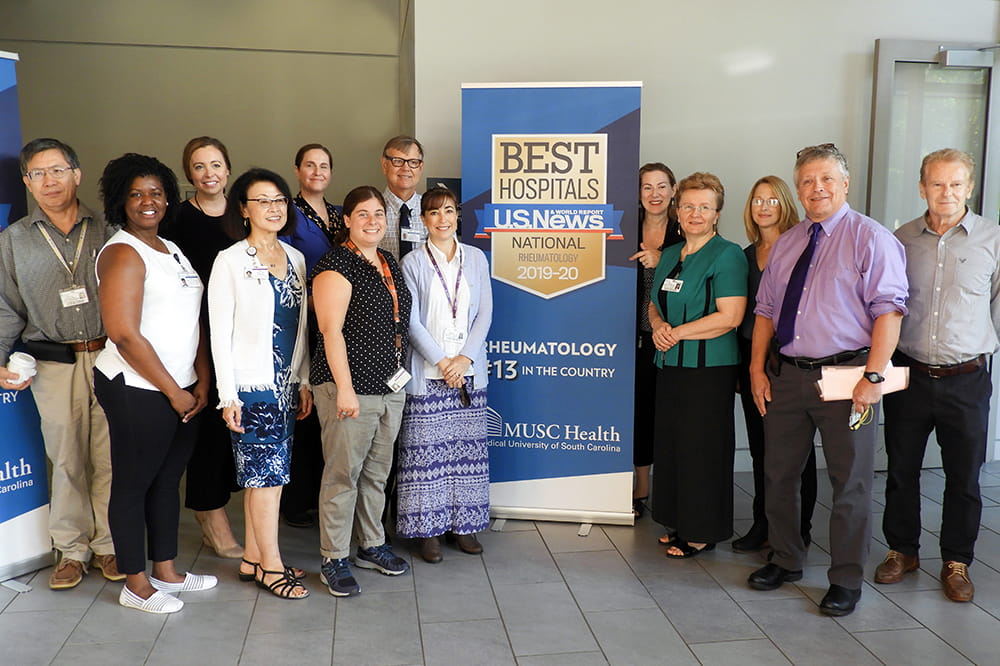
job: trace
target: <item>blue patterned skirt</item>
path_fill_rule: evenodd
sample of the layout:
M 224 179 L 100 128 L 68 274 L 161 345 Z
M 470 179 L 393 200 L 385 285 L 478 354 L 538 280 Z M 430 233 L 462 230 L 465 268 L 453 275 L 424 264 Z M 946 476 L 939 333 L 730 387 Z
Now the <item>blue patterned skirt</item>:
M 457 534 L 470 534 L 484 530 L 489 524 L 489 472 L 486 421 L 486 389 L 474 390 L 470 377 L 466 379 L 472 406 L 461 407 L 458 390 L 448 387 L 444 380 L 426 380 L 426 395 L 407 395 L 400 432 L 397 477 L 397 534 L 409 538 L 423 538 L 440 535 L 449 530 Z
M 238 486 L 245 488 L 260 488 L 282 486 L 289 483 L 290 475 L 291 448 L 293 439 L 295 412 L 280 408 L 271 391 L 239 392 L 244 405 L 242 409 L 241 423 L 245 430 L 245 434 L 231 433 Z

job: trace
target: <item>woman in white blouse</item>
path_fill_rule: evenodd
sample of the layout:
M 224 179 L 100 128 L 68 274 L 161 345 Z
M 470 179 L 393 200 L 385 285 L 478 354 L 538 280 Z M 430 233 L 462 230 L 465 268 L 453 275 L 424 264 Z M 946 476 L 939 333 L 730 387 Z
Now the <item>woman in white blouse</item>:
M 492 318 L 492 293 L 487 259 L 481 250 L 457 242 L 458 208 L 454 194 L 444 187 L 435 187 L 421 197 L 421 218 L 428 231 L 428 243 L 406 255 L 400 264 L 413 297 L 410 325 L 411 345 L 408 366 L 411 375 L 399 438 L 397 528 L 399 536 L 421 539 L 421 557 L 430 564 L 442 561 L 439 536 L 446 533 L 465 552 L 475 554 L 483 552 L 475 534 L 487 527 L 489 518 L 489 476 L 486 428 L 486 393 L 487 375 L 485 342 Z

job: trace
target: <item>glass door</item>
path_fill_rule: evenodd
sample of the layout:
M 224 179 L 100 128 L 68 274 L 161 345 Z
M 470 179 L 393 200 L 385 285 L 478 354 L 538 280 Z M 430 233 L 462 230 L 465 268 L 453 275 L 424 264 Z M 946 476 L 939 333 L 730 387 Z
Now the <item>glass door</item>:
M 1000 47 L 992 44 L 950 43 L 879 39 L 875 47 L 875 69 L 870 140 L 867 207 L 869 215 L 893 230 L 923 213 L 927 209 L 917 189 L 921 159 L 929 152 L 946 147 L 967 151 L 975 157 L 977 166 L 974 195 L 969 204 L 970 208 L 993 220 L 1000 218 L 1000 104 L 996 104 L 992 93 L 1000 80 Z M 994 386 L 987 460 L 996 459 L 998 373 L 994 373 Z M 924 467 L 941 467 L 940 454 L 935 441 L 928 444 Z M 879 451 L 876 463 L 878 469 L 885 469 L 884 447 Z

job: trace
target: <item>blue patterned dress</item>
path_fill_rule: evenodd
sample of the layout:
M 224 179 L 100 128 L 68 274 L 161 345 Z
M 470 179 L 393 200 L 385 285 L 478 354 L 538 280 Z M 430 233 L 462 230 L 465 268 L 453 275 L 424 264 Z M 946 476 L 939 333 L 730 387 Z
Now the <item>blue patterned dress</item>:
M 295 344 L 300 309 L 303 305 L 303 287 L 289 261 L 285 278 L 280 280 L 269 274 L 269 279 L 274 295 L 273 354 L 275 380 L 274 389 L 238 391 L 239 398 L 242 402 L 242 424 L 245 434 L 231 432 L 238 484 L 242 487 L 255 488 L 282 486 L 288 484 L 295 414 L 298 407 L 298 394 L 299 386 L 290 366 Z

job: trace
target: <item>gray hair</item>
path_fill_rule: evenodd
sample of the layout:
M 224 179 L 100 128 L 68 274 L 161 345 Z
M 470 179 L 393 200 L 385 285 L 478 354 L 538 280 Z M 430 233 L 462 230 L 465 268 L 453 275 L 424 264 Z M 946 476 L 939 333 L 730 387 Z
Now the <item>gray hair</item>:
M 836 161 L 839 166 L 845 181 L 849 176 L 849 170 L 846 156 L 832 143 L 818 144 L 820 145 L 809 146 L 797 152 L 794 170 L 794 178 L 797 184 L 799 170 L 808 163 L 816 160 L 825 159 L 832 159 Z
M 934 162 L 957 162 L 963 165 L 967 169 L 970 180 L 974 180 L 975 174 L 975 160 L 973 156 L 967 152 L 955 149 L 945 148 L 930 153 L 923 158 L 920 170 L 920 182 L 924 182 L 926 175 L 926 171 L 930 164 Z
M 80 169 L 79 160 L 75 151 L 68 145 L 56 139 L 48 138 L 36 138 L 25 145 L 20 152 L 19 158 L 21 174 L 26 174 L 28 164 L 34 156 L 41 152 L 48 150 L 55 149 L 61 151 L 72 169 Z

